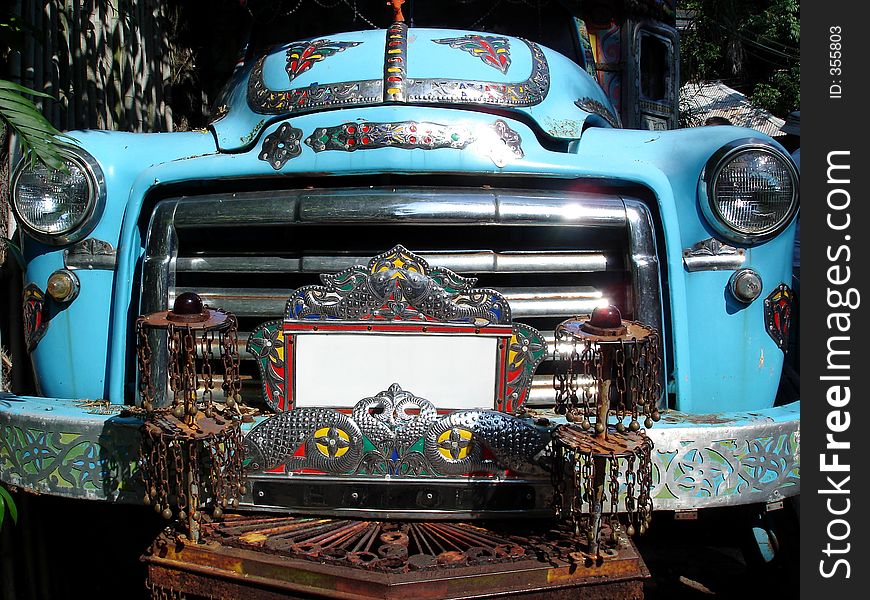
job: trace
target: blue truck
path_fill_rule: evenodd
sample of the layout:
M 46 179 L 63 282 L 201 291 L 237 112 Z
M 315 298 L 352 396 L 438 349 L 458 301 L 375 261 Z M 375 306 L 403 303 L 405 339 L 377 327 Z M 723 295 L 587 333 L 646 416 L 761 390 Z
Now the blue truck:
M 298 13 L 252 42 L 224 91 L 207 129 L 161 135 L 75 130 L 64 152 L 65 171 L 23 161 L 12 176 L 12 197 L 24 262 L 24 338 L 36 380 L 34 393 L 0 393 L 0 481 L 26 491 L 98 502 L 141 503 L 136 360 L 136 316 L 168 309 L 184 291 L 237 316 L 241 345 L 242 403 L 258 413 L 241 427 L 247 435 L 280 410 L 269 396 L 267 363 L 257 359 L 265 323 L 281 320 L 294 289 L 319 283 L 319 275 L 342 272 L 400 244 L 428 262 L 503 292 L 515 319 L 538 330 L 548 350 L 528 385 L 521 412 L 542 422 L 561 422 L 553 410 L 554 332 L 558 323 L 607 303 L 661 332 L 662 382 L 659 423 L 647 432 L 653 443 L 652 500 L 656 511 L 697 511 L 711 507 L 774 506 L 800 492 L 800 402 L 778 393 L 795 305 L 791 261 L 798 207 L 798 173 L 781 145 L 757 131 L 728 126 L 677 129 L 678 47 L 673 1 L 598 3 L 588 11 L 563 2 L 532 18 L 511 2 L 476 17 L 440 3 L 419 3 L 401 20 L 371 28 L 354 14 L 313 20 Z M 339 511 L 339 506 L 311 505 L 300 495 L 278 494 L 264 506 L 248 486 L 240 507 L 298 511 Z M 520 507 L 451 505 L 448 513 L 466 516 L 519 510 L 546 515 L 551 497 L 540 493 Z M 431 505 L 417 497 L 380 507 L 386 514 L 431 514 Z

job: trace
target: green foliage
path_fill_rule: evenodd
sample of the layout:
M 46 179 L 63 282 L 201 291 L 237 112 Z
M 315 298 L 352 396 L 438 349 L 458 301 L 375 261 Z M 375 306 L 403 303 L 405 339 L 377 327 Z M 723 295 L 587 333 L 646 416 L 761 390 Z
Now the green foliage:
M 686 0 L 679 5 L 689 16 L 689 26 L 681 35 L 681 71 L 684 81 L 722 80 L 730 86 L 747 94 L 755 105 L 782 117 L 800 107 L 799 85 L 800 35 L 800 13 L 799 0 Z
M 10 493 L 0 484 L 0 528 L 2 528 L 5 518 L 5 513 L 8 512 L 14 522 L 17 522 L 17 509 Z
M 799 100 L 800 96 L 800 70 L 797 66 L 790 69 L 776 72 L 771 77 L 771 83 L 757 83 L 750 98 L 753 105 L 778 115 L 785 115 L 800 108 Z
M 39 160 L 51 167 L 58 169 L 64 168 L 64 164 L 58 151 L 58 147 L 63 144 L 62 135 L 45 118 L 31 101 L 26 98 L 24 94 L 39 97 L 52 98 L 47 94 L 32 90 L 14 83 L 0 79 L 0 121 L 18 134 L 24 154 L 31 156 L 31 160 Z

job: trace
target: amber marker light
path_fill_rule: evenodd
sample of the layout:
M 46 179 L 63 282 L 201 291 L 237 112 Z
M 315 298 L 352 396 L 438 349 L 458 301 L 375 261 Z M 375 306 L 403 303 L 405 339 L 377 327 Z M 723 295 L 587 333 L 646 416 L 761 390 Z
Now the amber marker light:
M 70 302 L 76 298 L 79 292 L 80 286 L 78 278 L 73 272 L 66 269 L 59 269 L 49 277 L 47 285 L 47 294 L 57 301 L 65 303 Z

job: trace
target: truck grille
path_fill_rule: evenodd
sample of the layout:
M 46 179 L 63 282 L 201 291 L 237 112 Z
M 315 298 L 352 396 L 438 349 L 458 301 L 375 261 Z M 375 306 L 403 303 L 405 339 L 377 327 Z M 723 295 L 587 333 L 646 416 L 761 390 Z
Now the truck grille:
M 239 318 L 241 347 L 250 331 L 264 321 L 282 319 L 284 304 L 292 289 L 319 282 L 319 276 L 362 263 L 400 243 L 431 263 L 479 280 L 477 286 L 499 289 L 509 300 L 515 320 L 538 328 L 552 345 L 555 325 L 566 318 L 590 311 L 604 301 L 618 305 L 626 318 L 641 320 L 660 329 L 662 316 L 659 273 L 651 217 L 644 203 L 634 198 L 596 193 L 479 188 L 361 187 L 216 194 L 170 198 L 157 203 L 149 224 L 142 275 L 141 313 L 167 309 L 179 292 L 197 291 L 208 305 L 232 312 Z M 552 372 L 547 360 L 539 369 L 529 402 L 533 406 L 553 403 Z M 244 396 L 247 403 L 260 403 L 261 386 L 252 358 L 243 350 Z M 162 352 L 160 340 L 153 341 L 157 352 Z

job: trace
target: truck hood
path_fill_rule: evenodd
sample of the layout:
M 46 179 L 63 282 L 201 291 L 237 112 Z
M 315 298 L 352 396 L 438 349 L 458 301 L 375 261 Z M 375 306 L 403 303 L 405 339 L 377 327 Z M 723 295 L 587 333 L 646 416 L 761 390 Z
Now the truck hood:
M 356 107 L 383 105 L 432 105 L 511 114 L 553 139 L 568 141 L 578 139 L 586 126 L 618 126 L 618 118 L 607 97 L 592 77 L 567 57 L 527 40 L 501 35 L 456 30 L 411 28 L 399 22 L 387 29 L 343 33 L 295 42 L 273 48 L 269 53 L 239 68 L 224 94 L 211 126 L 221 151 L 240 151 L 252 147 L 267 124 L 297 115 Z

